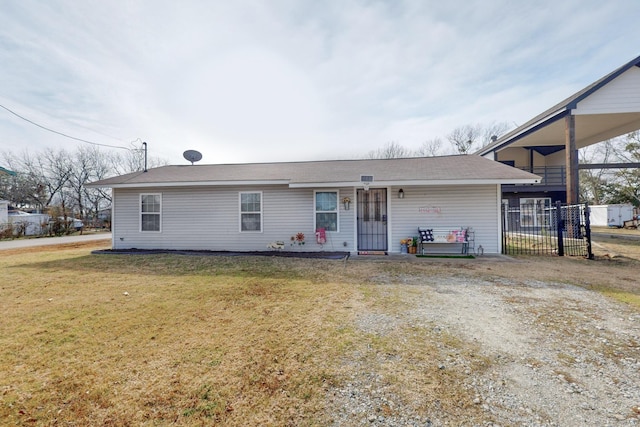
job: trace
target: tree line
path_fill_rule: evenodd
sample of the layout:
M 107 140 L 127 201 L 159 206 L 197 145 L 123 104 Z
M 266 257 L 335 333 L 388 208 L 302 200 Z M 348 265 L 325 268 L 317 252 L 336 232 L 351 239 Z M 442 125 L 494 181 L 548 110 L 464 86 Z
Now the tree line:
M 87 221 L 98 220 L 101 210 L 111 206 L 111 194 L 109 190 L 85 187 L 86 183 L 122 174 L 144 170 L 144 151 L 134 148 L 120 152 L 105 151 L 96 146 L 84 145 L 72 151 L 61 149 L 47 149 L 35 154 L 25 150 L 19 153 L 3 152 L 0 157 L 2 166 L 16 173 L 15 175 L 0 174 L 0 199 L 9 201 L 15 209 L 48 214 L 53 217 L 74 217 Z M 148 162 L 151 167 L 159 166 L 168 163 L 158 158 L 151 158 Z
M 382 147 L 371 151 L 366 155 L 369 159 L 418 157 L 430 157 L 451 154 L 469 154 L 489 144 L 510 130 L 510 125 L 505 122 L 495 122 L 488 125 L 476 124 L 468 124 L 457 127 L 443 138 L 437 137 L 425 140 L 417 149 L 413 150 L 409 149 L 394 141 L 387 143 Z
M 469 154 L 489 144 L 505 134 L 510 129 L 507 123 L 497 123 L 487 126 L 478 124 L 461 126 L 455 129 L 444 138 L 435 138 L 427 140 L 417 149 L 411 150 L 396 142 L 390 142 L 380 148 L 371 151 L 367 154 L 367 158 L 391 158 L 424 157 L 451 154 Z M 579 184 L 580 200 L 592 205 L 611 204 L 632 204 L 636 207 L 640 206 L 640 168 L 604 169 L 584 169 L 579 171 Z M 640 163 L 640 131 L 635 131 L 628 134 L 592 145 L 579 150 L 579 163 L 590 164 Z
M 580 199 L 594 205 L 607 204 L 619 204 L 630 203 L 637 207 L 640 206 L 640 168 L 625 168 L 623 169 L 584 169 L 579 171 Z M 579 151 L 579 161 L 583 164 L 608 163 L 640 163 L 640 131 L 635 131 L 628 134 L 587 147 Z
M 133 148 L 120 152 L 102 150 L 95 146 L 80 146 L 72 151 L 61 149 L 48 149 L 34 154 L 26 150 L 19 153 L 3 152 L 0 156 L 0 165 L 17 173 L 13 175 L 0 174 L 0 200 L 8 200 L 14 208 L 31 212 L 47 213 L 53 217 L 76 217 L 89 222 L 100 218 L 100 212 L 111 206 L 111 193 L 110 189 L 88 188 L 84 184 L 113 176 L 144 170 L 144 154 L 142 150 Z M 373 158 L 425 157 L 449 154 L 468 154 L 488 144 L 509 130 L 509 126 L 504 123 L 495 123 L 488 126 L 478 125 L 466 125 L 456 128 L 444 138 L 434 138 L 427 140 L 417 149 L 411 150 L 396 142 L 391 142 L 378 149 L 368 152 L 365 157 Z M 631 203 L 640 206 L 640 168 L 624 169 L 586 169 L 580 171 L 580 200 L 594 204 Z M 629 134 L 593 145 L 580 150 L 580 163 L 593 163 L 640 162 L 640 130 Z M 148 168 L 169 164 L 164 160 L 156 157 L 148 158 Z
M 74 217 L 89 221 L 99 218 L 101 210 L 111 206 L 111 193 L 110 189 L 88 188 L 84 184 L 113 176 L 144 170 L 144 152 L 133 147 L 123 152 L 106 151 L 96 146 L 84 145 L 72 151 L 61 149 L 48 149 L 35 154 L 26 150 L 19 153 L 3 152 L 0 156 L 0 164 L 16 173 L 16 175 L 0 175 L 0 200 L 8 200 L 15 209 L 41 213 L 47 213 L 53 217 Z M 467 125 L 456 128 L 446 138 L 450 142 L 453 152 L 466 154 L 477 144 L 485 145 L 490 142 L 492 135 L 501 135 L 508 127 L 505 123 L 487 125 Z M 446 147 L 441 138 L 435 138 L 427 141 L 415 152 L 408 150 L 396 143 L 389 143 L 384 147 L 369 153 L 367 157 L 378 158 L 421 156 L 431 156 L 446 154 Z M 156 167 L 169 163 L 159 158 L 149 158 L 147 167 Z

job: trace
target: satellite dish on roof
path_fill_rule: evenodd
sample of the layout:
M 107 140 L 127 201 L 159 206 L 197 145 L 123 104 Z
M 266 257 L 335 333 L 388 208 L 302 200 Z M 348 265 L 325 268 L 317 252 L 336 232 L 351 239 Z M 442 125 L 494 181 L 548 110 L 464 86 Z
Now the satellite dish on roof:
M 192 165 L 196 162 L 200 161 L 202 158 L 202 154 L 199 152 L 195 150 L 188 150 L 183 153 L 183 157 L 188 161 L 190 161 Z

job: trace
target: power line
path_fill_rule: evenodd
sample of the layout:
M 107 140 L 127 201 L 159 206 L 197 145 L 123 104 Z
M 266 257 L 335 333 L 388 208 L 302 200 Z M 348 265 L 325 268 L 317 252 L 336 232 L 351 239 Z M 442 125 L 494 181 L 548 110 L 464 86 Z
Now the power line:
M 100 146 L 120 149 L 131 150 L 130 148 L 112 145 L 98 143 L 90 141 L 80 138 L 74 137 L 39 124 L 21 115 L 1 104 L 0 103 L 0 107 L 19 118 L 27 122 L 40 128 L 67 138 L 97 146 Z

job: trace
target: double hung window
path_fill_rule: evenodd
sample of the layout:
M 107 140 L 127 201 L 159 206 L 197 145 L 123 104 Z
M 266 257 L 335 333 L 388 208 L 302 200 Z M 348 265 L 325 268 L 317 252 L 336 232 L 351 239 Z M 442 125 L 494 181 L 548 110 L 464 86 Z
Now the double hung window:
M 262 232 L 262 192 L 240 192 L 240 232 Z
M 338 191 L 315 191 L 315 229 L 323 228 L 327 231 L 338 231 Z
M 161 232 L 161 203 L 162 199 L 161 194 L 140 194 L 140 232 Z

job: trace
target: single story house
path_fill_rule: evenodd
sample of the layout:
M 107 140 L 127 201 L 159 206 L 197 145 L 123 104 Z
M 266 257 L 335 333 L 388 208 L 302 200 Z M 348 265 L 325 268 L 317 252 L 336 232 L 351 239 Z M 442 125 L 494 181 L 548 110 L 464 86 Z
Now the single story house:
M 475 155 L 394 159 L 377 159 L 241 164 L 181 165 L 164 166 L 89 183 L 88 187 L 112 188 L 112 249 L 156 249 L 234 251 L 266 251 L 270 248 L 301 251 L 347 251 L 355 254 L 373 251 L 400 253 L 400 239 L 416 236 L 420 226 L 439 228 L 472 227 L 477 245 L 482 245 L 485 254 L 501 252 L 501 222 L 500 218 L 501 184 L 533 184 L 541 179 L 536 175 Z

